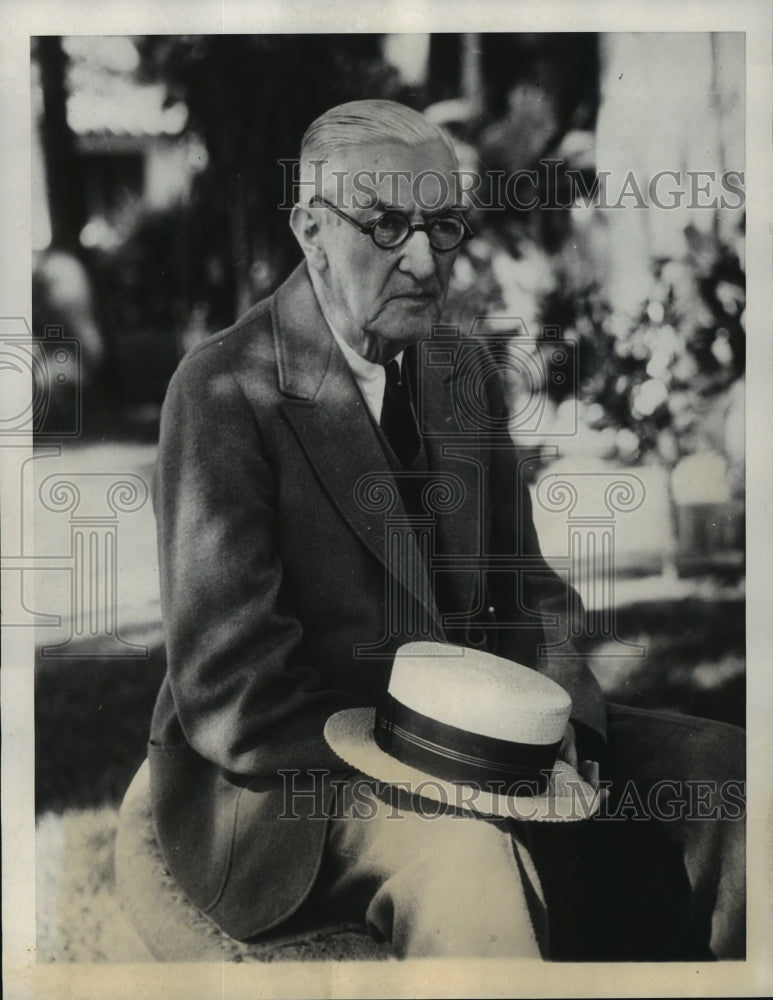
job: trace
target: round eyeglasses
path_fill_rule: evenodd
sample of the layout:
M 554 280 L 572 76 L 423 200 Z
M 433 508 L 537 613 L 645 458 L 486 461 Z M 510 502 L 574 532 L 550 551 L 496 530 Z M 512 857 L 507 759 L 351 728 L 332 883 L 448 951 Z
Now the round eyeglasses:
M 473 233 L 466 220 L 455 214 L 443 214 L 425 223 L 412 223 L 407 215 L 397 210 L 389 210 L 373 220 L 363 224 L 354 219 L 321 196 L 314 196 L 309 205 L 322 204 L 363 233 L 369 235 L 378 248 L 389 250 L 394 249 L 405 243 L 414 231 L 426 232 L 431 248 L 437 252 L 448 252 L 456 249 L 466 240 L 472 237 Z

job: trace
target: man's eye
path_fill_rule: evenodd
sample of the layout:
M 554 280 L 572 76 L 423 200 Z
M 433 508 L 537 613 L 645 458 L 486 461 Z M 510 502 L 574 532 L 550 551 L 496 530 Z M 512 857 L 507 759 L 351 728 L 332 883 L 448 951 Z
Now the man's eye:
M 375 228 L 380 237 L 395 238 L 403 235 L 406 229 L 406 223 L 404 217 L 395 213 L 387 213 L 378 219 Z
M 440 236 L 456 236 L 463 227 L 461 221 L 455 216 L 449 216 L 438 217 L 432 224 L 432 228 L 435 233 Z

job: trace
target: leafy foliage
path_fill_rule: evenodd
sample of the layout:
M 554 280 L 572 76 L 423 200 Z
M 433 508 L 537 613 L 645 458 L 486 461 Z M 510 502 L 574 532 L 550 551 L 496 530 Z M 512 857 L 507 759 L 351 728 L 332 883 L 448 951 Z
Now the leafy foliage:
M 687 231 L 693 252 L 681 259 L 658 259 L 653 262 L 650 290 L 633 322 L 614 315 L 598 283 L 574 292 L 570 282 L 561 282 L 543 301 L 542 322 L 559 325 L 580 342 L 580 395 L 586 422 L 595 429 L 611 428 L 623 434 L 619 436 L 620 449 L 631 459 L 651 452 L 669 465 L 698 448 L 702 420 L 713 401 L 743 375 L 745 358 L 744 308 L 745 302 L 745 278 L 738 256 L 722 242 Z
M 272 290 L 300 257 L 287 223 L 287 198 L 286 172 L 279 161 L 296 159 L 304 130 L 319 113 L 335 104 L 360 97 L 410 98 L 400 88 L 396 72 L 382 57 L 379 35 L 245 35 L 180 37 L 148 36 L 138 41 L 144 78 L 165 82 L 171 101 L 184 100 L 189 110 L 188 127 L 203 139 L 209 156 L 207 167 L 196 177 L 191 203 L 200 227 L 206 254 L 203 292 L 209 308 L 208 323 L 211 329 L 231 322 L 241 307 Z

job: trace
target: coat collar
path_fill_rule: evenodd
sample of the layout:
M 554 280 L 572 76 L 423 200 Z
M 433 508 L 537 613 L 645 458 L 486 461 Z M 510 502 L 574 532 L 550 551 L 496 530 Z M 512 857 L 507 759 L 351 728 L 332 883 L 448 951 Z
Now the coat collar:
M 335 342 L 319 307 L 305 263 L 298 266 L 273 296 L 272 313 L 280 390 L 285 397 L 311 402 L 317 396 L 333 359 L 337 352 Z

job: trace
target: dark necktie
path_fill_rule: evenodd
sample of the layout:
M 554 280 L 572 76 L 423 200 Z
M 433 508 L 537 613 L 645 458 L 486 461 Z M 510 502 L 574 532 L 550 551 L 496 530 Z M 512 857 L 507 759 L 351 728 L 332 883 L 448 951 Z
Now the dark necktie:
M 392 449 L 404 468 L 410 465 L 416 457 L 420 448 L 420 437 L 411 405 L 409 388 L 406 379 L 401 379 L 400 364 L 395 360 L 391 360 L 385 366 L 386 380 L 380 425 Z

